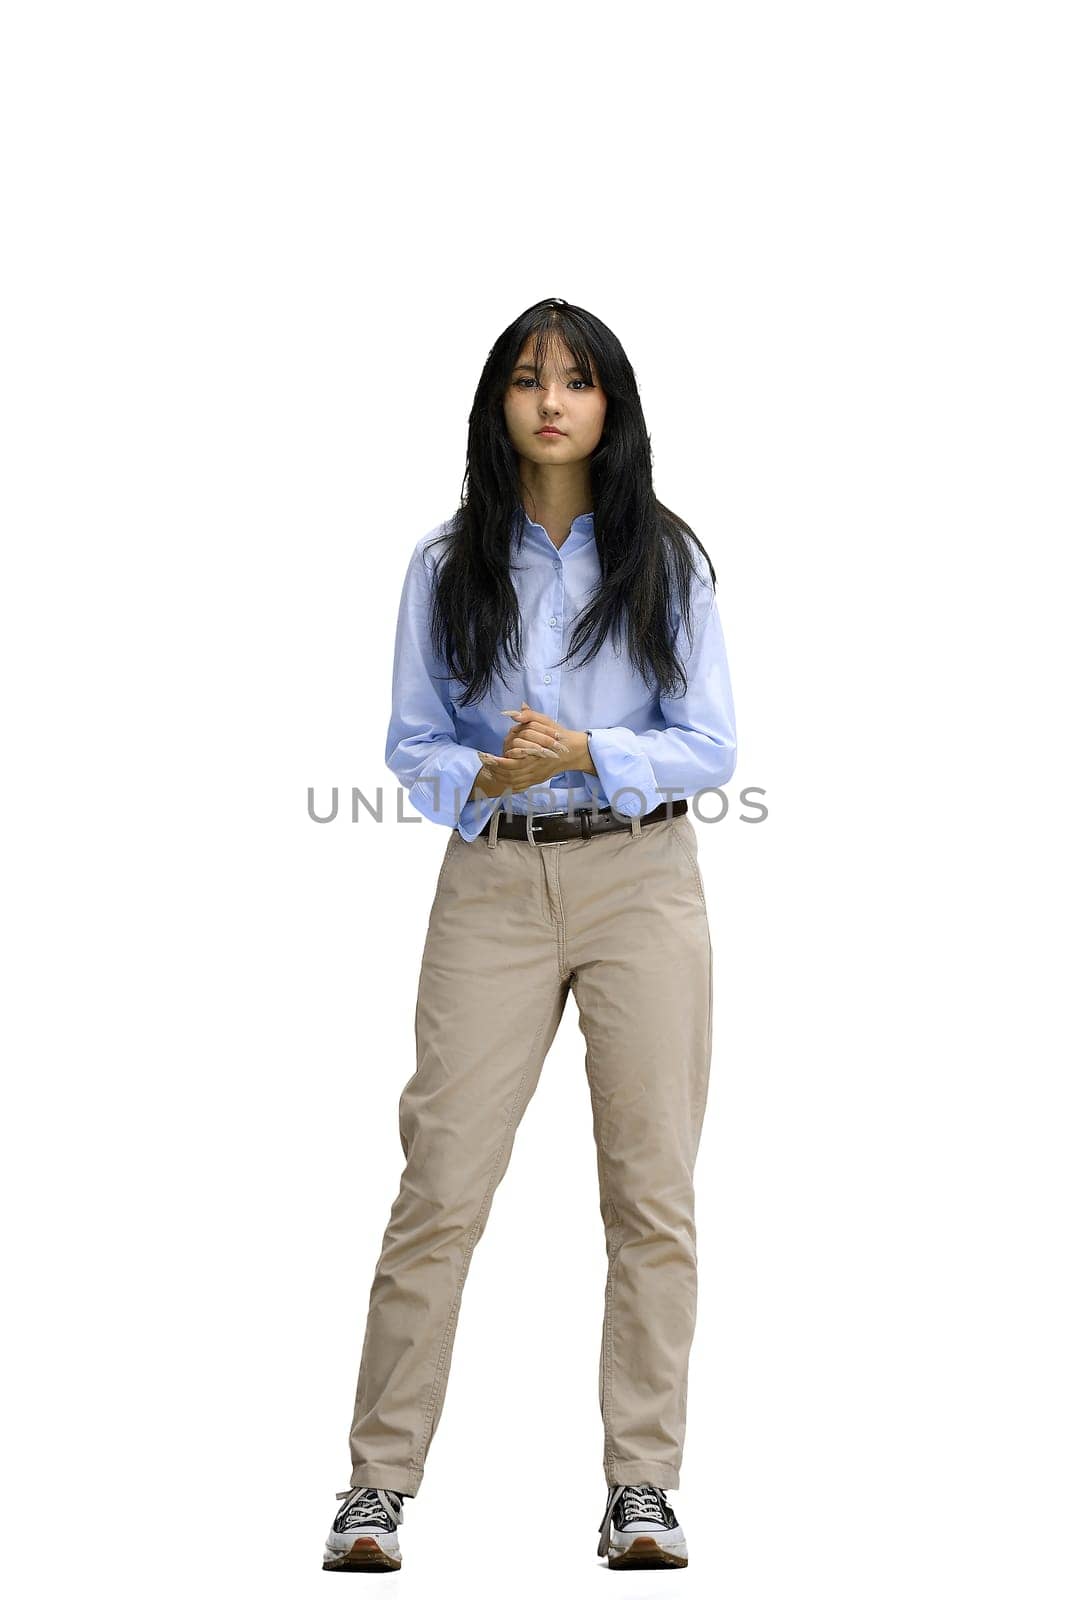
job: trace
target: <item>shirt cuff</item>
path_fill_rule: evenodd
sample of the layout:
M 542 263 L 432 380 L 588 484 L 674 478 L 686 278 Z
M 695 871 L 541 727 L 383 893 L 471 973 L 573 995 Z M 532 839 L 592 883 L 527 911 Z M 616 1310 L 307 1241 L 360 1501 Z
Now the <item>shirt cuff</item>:
M 596 776 L 606 796 L 606 803 L 618 814 L 629 816 L 642 816 L 659 806 L 663 798 L 658 789 L 655 772 L 635 733 L 627 727 L 616 727 L 589 730 L 588 746 L 596 771 Z
M 475 805 L 489 805 L 489 800 L 467 801 L 471 788 L 482 766 L 477 750 L 450 742 L 433 760 L 432 764 L 410 785 L 409 792 L 412 805 L 429 820 L 451 828 L 457 827 L 465 815 L 473 815 Z
M 471 842 L 484 832 L 494 812 L 504 804 L 505 796 L 495 797 L 479 797 L 469 800 L 461 812 L 458 831 L 467 842 Z

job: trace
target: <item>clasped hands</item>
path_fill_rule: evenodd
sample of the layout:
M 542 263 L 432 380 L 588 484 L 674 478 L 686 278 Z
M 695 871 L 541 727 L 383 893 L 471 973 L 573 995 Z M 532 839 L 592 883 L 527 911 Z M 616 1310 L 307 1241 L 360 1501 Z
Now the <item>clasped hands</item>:
M 554 719 L 532 709 L 524 700 L 518 710 L 506 709 L 505 714 L 513 718 L 515 725 L 507 732 L 501 755 L 478 751 L 490 781 L 489 790 L 499 795 L 511 790 L 519 792 L 546 782 L 559 772 L 569 770 L 590 771 L 588 739 L 584 730 L 565 729 Z

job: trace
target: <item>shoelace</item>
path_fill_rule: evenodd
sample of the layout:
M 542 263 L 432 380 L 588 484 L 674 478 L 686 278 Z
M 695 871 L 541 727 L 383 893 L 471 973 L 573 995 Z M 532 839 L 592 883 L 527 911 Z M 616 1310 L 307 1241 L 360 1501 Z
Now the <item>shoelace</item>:
M 606 1510 L 600 1528 L 599 1555 L 607 1555 L 610 1545 L 610 1533 L 612 1514 L 619 1500 L 623 1500 L 622 1513 L 624 1522 L 639 1518 L 660 1522 L 665 1528 L 668 1524 L 662 1490 L 651 1484 L 615 1486 L 610 1493 Z
M 337 1514 L 334 1526 L 336 1532 L 342 1532 L 352 1526 L 379 1526 L 388 1531 L 403 1521 L 402 1501 L 397 1493 L 389 1490 L 358 1486 L 336 1493 L 336 1499 L 347 1502 Z

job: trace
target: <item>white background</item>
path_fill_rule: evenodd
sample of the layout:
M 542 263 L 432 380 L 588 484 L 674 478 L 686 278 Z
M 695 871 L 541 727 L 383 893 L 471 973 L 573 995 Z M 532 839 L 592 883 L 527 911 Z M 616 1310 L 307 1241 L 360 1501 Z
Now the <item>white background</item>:
M 211 3 L 12 7 L 3 29 L 3 565 L 5 1016 L 5 1564 L 11 1592 L 319 1593 L 321 1544 L 348 1476 L 347 1436 L 371 1276 L 401 1167 L 395 1103 L 413 1067 L 413 1005 L 426 918 L 446 833 L 429 824 L 311 823 L 306 788 L 396 792 L 382 761 L 396 604 L 412 545 L 458 503 L 471 397 L 490 343 L 523 307 L 549 294 L 589 307 L 617 331 L 638 372 L 660 497 L 694 526 L 713 556 L 736 696 L 740 752 L 730 817 L 698 829 L 716 959 L 715 1057 L 698 1177 L 701 1292 L 679 1510 L 698 1579 L 721 1597 L 1062 1596 L 1064 1475 L 1062 734 L 1064 325 L 1063 59 L 1051 4 L 366 7 Z M 469 1272 L 444 1416 L 402 1531 L 408 1594 L 598 1592 L 597 1527 L 605 1501 L 596 1382 L 605 1262 L 583 1050 L 570 1004 Z M 743 825 L 735 801 L 747 784 L 766 789 L 767 823 Z M 659 1594 L 682 1576 L 618 1575 L 626 1596 Z

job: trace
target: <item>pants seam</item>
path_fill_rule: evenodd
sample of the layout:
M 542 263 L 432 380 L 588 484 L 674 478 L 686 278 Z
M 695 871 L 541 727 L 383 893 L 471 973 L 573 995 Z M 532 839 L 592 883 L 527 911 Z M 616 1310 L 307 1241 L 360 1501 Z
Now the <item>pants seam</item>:
M 613 1348 L 614 1326 L 614 1281 L 615 1267 L 622 1241 L 620 1229 L 621 1222 L 614 1202 L 609 1198 L 609 1206 L 613 1222 L 613 1230 L 618 1234 L 613 1251 L 609 1246 L 609 1255 L 606 1290 L 604 1357 L 605 1362 L 604 1385 L 605 1465 L 609 1477 L 616 1461 L 612 1443 L 615 1421 L 613 1380 L 614 1374 L 614 1355 Z

